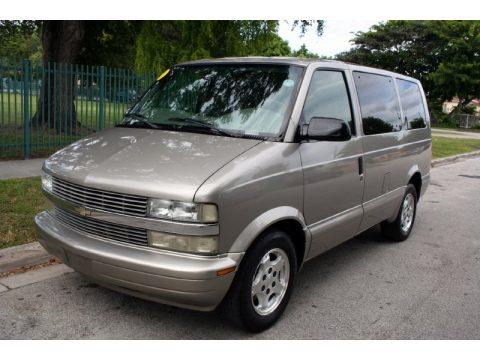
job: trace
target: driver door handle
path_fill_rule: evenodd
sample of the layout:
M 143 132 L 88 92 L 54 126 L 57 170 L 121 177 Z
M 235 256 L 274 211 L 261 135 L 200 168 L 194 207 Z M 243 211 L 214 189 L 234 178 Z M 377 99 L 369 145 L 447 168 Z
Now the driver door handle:
M 358 169 L 360 180 L 361 181 L 363 181 L 364 175 L 364 161 L 363 156 L 360 156 L 358 159 Z

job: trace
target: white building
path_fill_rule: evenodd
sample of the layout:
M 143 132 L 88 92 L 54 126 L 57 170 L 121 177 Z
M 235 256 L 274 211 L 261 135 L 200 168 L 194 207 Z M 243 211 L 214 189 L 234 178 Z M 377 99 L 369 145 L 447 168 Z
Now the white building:
M 443 104 L 442 111 L 445 113 L 449 113 L 459 104 L 459 100 L 458 97 L 454 97 L 451 101 L 445 101 Z M 469 106 L 471 106 L 475 107 L 477 113 L 480 113 L 480 101 L 479 99 L 475 99 L 470 102 Z

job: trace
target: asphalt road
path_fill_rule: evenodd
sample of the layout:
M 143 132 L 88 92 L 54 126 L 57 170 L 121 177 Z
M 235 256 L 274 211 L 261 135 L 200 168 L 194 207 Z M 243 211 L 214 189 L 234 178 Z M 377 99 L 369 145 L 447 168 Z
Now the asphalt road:
M 121 339 L 224 339 L 228 338 L 285 339 L 480 339 L 480 157 L 433 169 L 431 186 L 419 205 L 415 227 L 409 240 L 403 243 L 393 243 L 383 240 L 378 229 L 374 228 L 307 263 L 297 278 L 296 288 L 285 314 L 273 328 L 256 335 L 245 333 L 231 326 L 218 312 L 200 313 L 152 303 L 116 293 L 97 286 L 76 272 L 5 292 L 0 294 L 0 339 L 76 339 L 80 338 Z

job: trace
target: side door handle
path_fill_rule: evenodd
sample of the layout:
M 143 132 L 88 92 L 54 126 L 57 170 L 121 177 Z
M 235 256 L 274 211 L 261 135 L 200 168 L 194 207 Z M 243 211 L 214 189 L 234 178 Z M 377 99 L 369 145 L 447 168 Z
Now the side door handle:
M 360 180 L 361 181 L 363 181 L 364 175 L 364 161 L 363 156 L 360 156 L 358 159 L 358 169 Z

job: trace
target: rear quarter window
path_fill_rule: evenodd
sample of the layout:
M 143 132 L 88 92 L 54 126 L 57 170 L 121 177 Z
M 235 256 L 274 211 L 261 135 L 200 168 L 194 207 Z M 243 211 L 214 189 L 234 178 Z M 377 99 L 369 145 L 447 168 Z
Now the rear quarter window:
M 417 83 L 411 81 L 400 79 L 396 79 L 399 91 L 401 104 L 403 111 L 405 119 L 405 123 L 407 124 L 407 129 L 411 129 L 426 128 L 426 114 L 424 106 L 420 89 Z
M 392 78 L 388 76 L 359 72 L 353 72 L 355 84 L 357 91 L 361 109 L 363 129 L 365 135 L 370 135 L 400 131 L 402 128 L 402 122 L 400 112 L 400 108 L 397 95 Z

